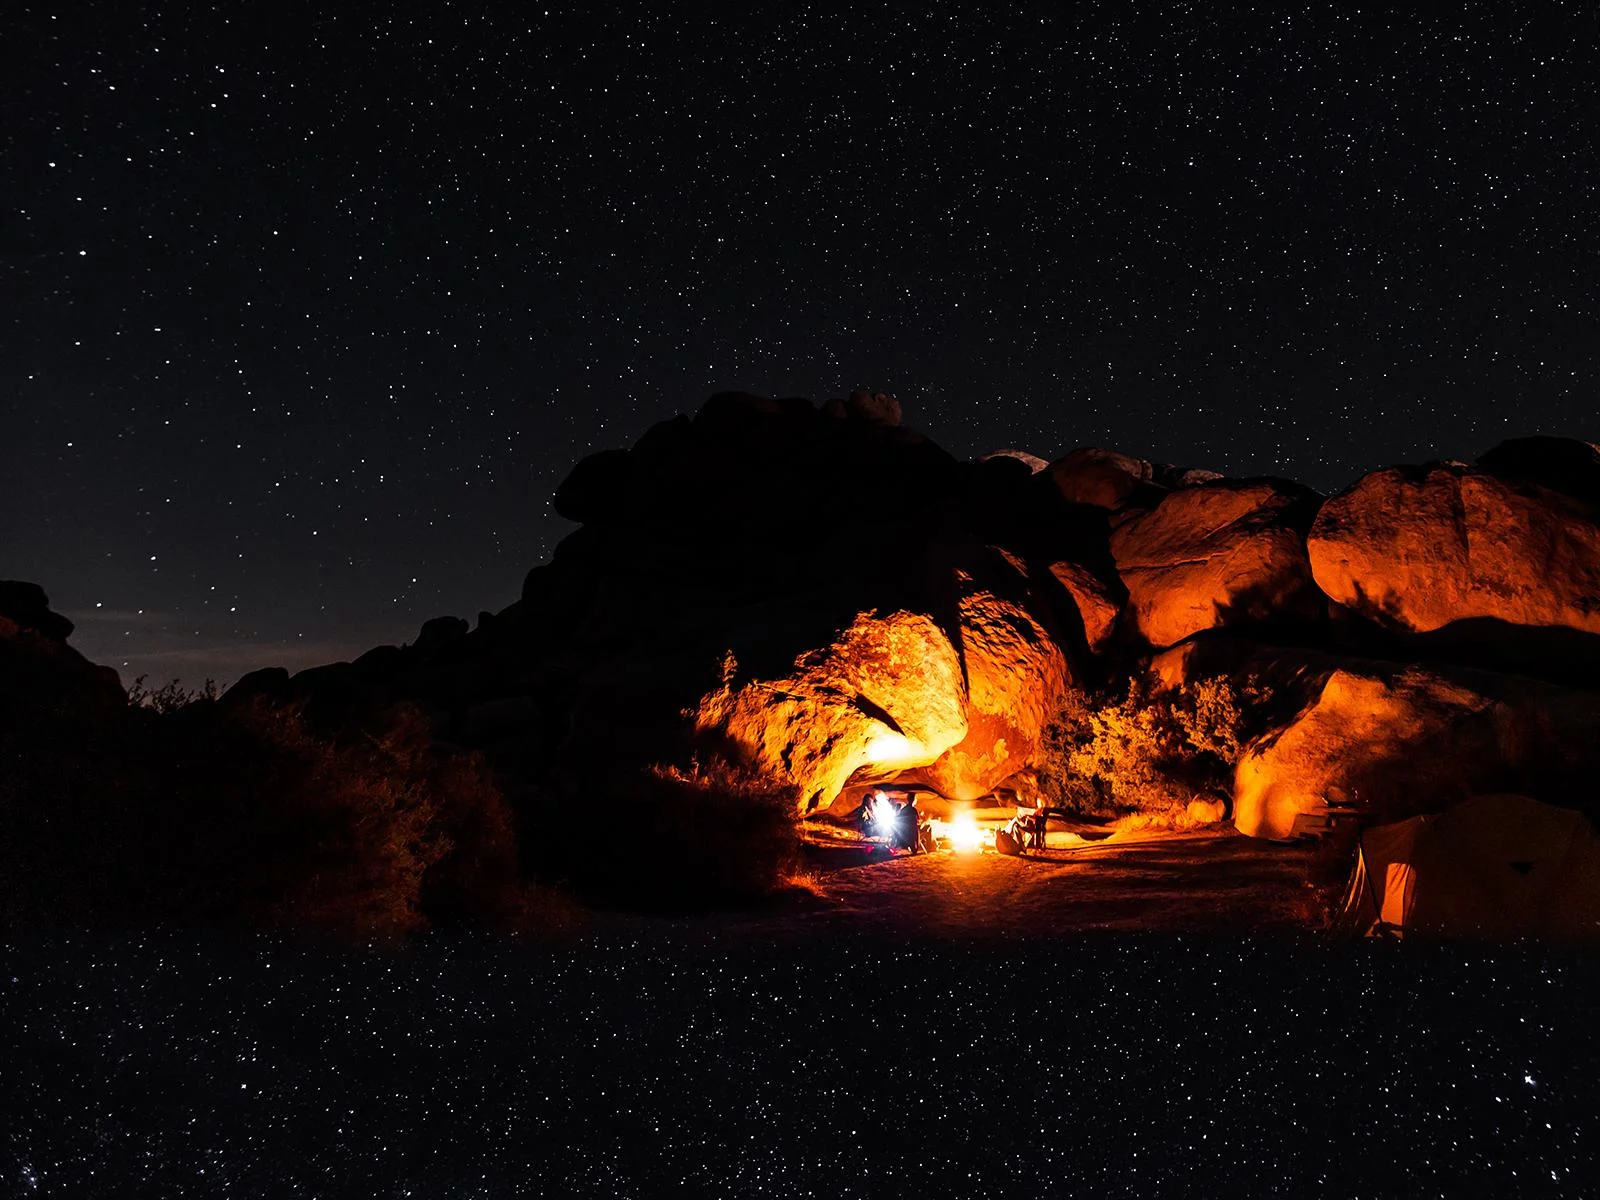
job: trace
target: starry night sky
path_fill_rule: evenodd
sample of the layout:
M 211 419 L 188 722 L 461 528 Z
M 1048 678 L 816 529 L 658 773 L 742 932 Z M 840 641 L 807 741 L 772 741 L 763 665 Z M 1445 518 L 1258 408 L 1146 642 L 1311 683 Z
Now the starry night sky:
M 1013 445 L 1050 458 L 1083 443 L 1240 474 L 1282 473 L 1331 491 L 1378 464 L 1475 455 L 1505 436 L 1543 431 L 1600 439 L 1595 65 L 1600 19 L 1588 6 L 1477 4 L 1440 18 L 1323 5 L 1267 10 L 1034 4 L 993 12 L 783 3 L 692 12 L 687 6 L 23 4 L 6 9 L 0 70 L 0 576 L 37 580 L 79 625 L 74 644 L 124 675 L 226 682 L 256 665 L 305 666 L 411 638 L 424 618 L 504 607 L 568 528 L 547 501 L 572 462 L 728 388 L 825 398 L 861 385 L 898 394 L 912 423 L 959 456 Z

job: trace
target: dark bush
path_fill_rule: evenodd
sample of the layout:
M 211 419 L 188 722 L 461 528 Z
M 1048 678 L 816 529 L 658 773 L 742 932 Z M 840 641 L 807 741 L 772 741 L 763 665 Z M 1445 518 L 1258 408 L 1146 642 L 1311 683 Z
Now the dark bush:
M 425 922 L 500 926 L 538 924 L 541 893 L 521 882 L 509 815 L 491 776 L 477 757 L 435 745 L 421 716 L 403 705 L 349 729 L 313 731 L 301 710 L 256 699 L 227 706 L 168 687 L 150 693 L 136 684 L 130 705 L 110 715 L 42 711 L 0 733 L 0 918 L 9 923 L 171 924 L 314 931 L 348 937 L 390 937 L 411 931 Z
M 544 869 L 571 883 L 583 895 L 598 902 L 673 908 L 746 901 L 772 893 L 799 861 L 798 797 L 793 787 L 718 758 L 693 764 L 687 769 L 658 765 L 615 775 L 580 792 L 577 798 L 539 804 L 538 831 L 530 840 Z

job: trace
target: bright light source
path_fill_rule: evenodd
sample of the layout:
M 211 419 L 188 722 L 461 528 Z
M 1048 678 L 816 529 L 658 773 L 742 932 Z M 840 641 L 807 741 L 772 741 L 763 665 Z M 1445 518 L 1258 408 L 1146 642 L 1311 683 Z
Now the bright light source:
M 873 827 L 879 836 L 892 836 L 895 830 L 898 813 L 896 807 L 882 791 L 873 794 L 870 800 L 870 819 Z
M 955 814 L 947 825 L 947 832 L 953 852 L 961 853 L 981 851 L 984 836 L 971 812 L 960 812 Z

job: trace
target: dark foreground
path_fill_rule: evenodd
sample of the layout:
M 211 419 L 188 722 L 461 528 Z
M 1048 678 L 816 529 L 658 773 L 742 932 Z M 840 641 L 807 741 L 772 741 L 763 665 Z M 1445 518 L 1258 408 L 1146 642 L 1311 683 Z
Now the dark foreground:
M 402 951 L 326 952 L 268 942 L 50 937 L 0 948 L 0 1196 L 870 1196 L 1583 1194 L 1598 1176 L 1596 962 L 1542 952 L 1117 933 L 908 940 L 873 931 L 763 937 L 693 925 L 599 934 L 557 945 L 438 939 Z

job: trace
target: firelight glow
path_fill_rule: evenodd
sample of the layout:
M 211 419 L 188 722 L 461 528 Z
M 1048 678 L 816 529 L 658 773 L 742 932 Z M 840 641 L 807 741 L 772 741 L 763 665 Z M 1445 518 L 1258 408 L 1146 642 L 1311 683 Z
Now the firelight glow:
M 977 852 L 982 848 L 983 836 L 973 815 L 968 811 L 954 814 L 947 827 L 947 835 L 950 841 L 952 850 L 957 853 Z
M 869 762 L 874 763 L 908 761 L 914 758 L 914 748 L 910 740 L 900 733 L 889 731 L 874 736 L 866 747 L 866 754 Z

